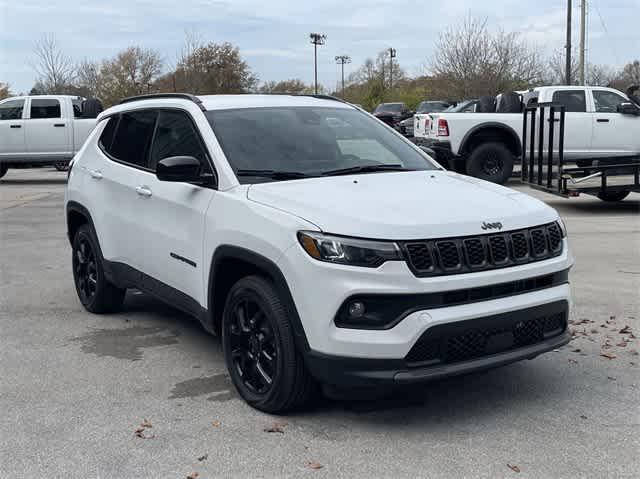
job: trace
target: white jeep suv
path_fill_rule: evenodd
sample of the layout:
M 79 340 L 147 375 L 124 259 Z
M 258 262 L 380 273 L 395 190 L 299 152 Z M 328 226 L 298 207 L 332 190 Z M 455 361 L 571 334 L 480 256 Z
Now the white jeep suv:
M 66 195 L 66 215 L 76 289 L 84 308 L 97 314 L 121 308 L 126 289 L 140 289 L 198 318 L 209 332 L 221 335 L 228 372 L 241 396 L 254 407 L 269 412 L 282 412 L 303 404 L 321 384 L 328 391 L 380 389 L 478 370 L 531 358 L 567 343 L 570 295 L 568 272 L 573 262 L 562 223 L 553 209 L 525 194 L 444 170 L 421 150 L 374 117 L 353 106 L 330 97 L 274 95 L 204 96 L 162 94 L 128 99 L 100 114 L 97 126 L 73 162 Z

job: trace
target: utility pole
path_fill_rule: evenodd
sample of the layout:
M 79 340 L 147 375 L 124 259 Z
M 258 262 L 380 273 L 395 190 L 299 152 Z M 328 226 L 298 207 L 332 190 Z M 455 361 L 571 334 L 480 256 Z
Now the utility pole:
M 340 55 L 342 56 L 337 56 L 335 57 L 336 63 L 341 65 L 342 88 L 342 98 L 345 99 L 345 87 L 344 66 L 346 64 L 351 63 L 351 59 L 350 56 L 346 55 Z
M 392 48 L 389 48 L 390 60 L 390 92 L 392 95 L 393 89 L 393 66 L 394 60 L 397 56 L 396 49 Z
M 315 77 L 314 86 L 315 86 L 314 90 L 316 95 L 318 94 L 318 85 L 317 62 L 317 49 L 318 45 L 325 45 L 326 35 L 317 33 L 310 33 L 311 43 L 314 44 L 314 79 Z
M 565 69 L 566 82 L 567 86 L 572 84 L 572 63 L 571 59 L 572 39 L 572 0 L 568 0 L 567 17 L 567 26 L 566 55 L 566 71 Z
M 586 85 L 586 65 L 585 61 L 586 39 L 586 22 L 587 4 L 587 0 L 581 0 L 581 15 L 580 38 L 579 67 L 580 85 Z

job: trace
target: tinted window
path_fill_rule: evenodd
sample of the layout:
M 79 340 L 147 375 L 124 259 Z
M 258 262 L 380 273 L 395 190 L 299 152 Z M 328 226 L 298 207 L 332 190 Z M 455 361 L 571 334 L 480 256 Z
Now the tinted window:
M 558 91 L 554 92 L 552 100 L 555 103 L 565 105 L 567 112 L 586 112 L 586 95 L 584 90 L 569 90 L 565 91 Z
M 30 113 L 30 118 L 33 119 L 60 118 L 61 116 L 61 110 L 59 101 L 54 99 L 35 99 L 35 98 L 31 100 Z
M 396 164 L 408 169 L 423 170 L 436 168 L 409 144 L 380 122 L 354 109 L 339 108 L 279 107 L 275 108 L 264 108 L 209 111 L 205 113 L 234 171 L 241 169 L 261 169 L 299 172 L 314 175 L 337 169 L 371 165 Z
M 107 152 L 112 155 L 113 155 L 111 150 L 115 131 L 119 120 L 119 116 L 115 116 L 108 119 L 105 127 L 100 137 L 99 142 L 100 146 Z
M 176 156 L 191 156 L 197 158 L 204 166 L 206 163 L 206 157 L 200 142 L 198 135 L 192 122 L 186 113 L 178 111 L 161 111 L 159 114 L 158 123 L 151 151 L 149 168 L 155 170 L 157 162 L 165 158 Z
M 618 94 L 609 91 L 595 90 L 593 94 L 596 112 L 605 113 L 616 113 L 618 105 L 622 103 L 629 102 L 625 98 Z
M 122 113 L 120 119 L 113 141 L 112 146 L 109 152 L 118 160 L 134 165 L 141 166 L 146 168 L 148 164 L 147 159 L 157 115 L 155 111 L 148 110 L 144 111 Z
M 405 108 L 404 104 L 400 103 L 389 103 L 387 104 L 381 104 L 375 109 L 374 113 L 385 112 L 399 113 L 400 112 L 404 110 Z
M 443 111 L 450 106 L 446 103 L 442 102 L 424 101 L 426 102 L 421 102 L 417 109 L 417 113 L 435 113 Z
M 14 120 L 21 119 L 23 111 L 24 104 L 24 100 L 11 100 L 4 103 L 0 104 L 0 120 Z

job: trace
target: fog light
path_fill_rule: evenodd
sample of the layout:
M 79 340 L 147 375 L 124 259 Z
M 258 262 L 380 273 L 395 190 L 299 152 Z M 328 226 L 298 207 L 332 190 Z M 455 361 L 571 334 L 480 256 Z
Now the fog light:
M 348 313 L 349 317 L 354 318 L 358 318 L 362 317 L 365 313 L 365 307 L 364 303 L 359 301 L 351 302 L 348 308 Z

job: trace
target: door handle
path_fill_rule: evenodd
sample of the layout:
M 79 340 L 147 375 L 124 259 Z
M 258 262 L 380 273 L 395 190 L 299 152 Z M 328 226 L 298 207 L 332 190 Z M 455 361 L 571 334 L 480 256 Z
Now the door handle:
M 103 174 L 98 170 L 90 170 L 90 176 L 95 179 L 100 180 L 103 178 Z
M 152 191 L 146 186 L 137 186 L 135 189 L 137 194 L 144 197 L 151 197 L 152 195 Z
M 18 129 L 22 127 L 22 125 L 16 124 L 12 125 L 10 125 L 10 128 L 18 128 Z
M 52 126 L 56 127 L 65 127 L 65 124 L 63 123 L 57 123 Z
M 607 123 L 611 121 L 608 119 L 604 119 L 600 118 L 596 120 L 598 121 L 596 122 L 601 123 Z

